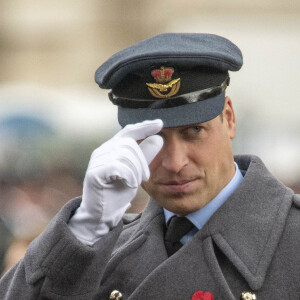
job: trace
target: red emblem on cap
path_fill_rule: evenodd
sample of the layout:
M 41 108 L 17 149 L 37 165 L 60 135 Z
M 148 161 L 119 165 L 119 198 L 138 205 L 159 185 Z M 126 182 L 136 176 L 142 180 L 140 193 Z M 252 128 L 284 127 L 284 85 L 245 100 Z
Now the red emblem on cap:
M 153 70 L 151 73 L 151 74 L 157 83 L 164 83 L 169 82 L 172 78 L 173 72 L 174 74 L 174 69 L 169 67 L 167 68 L 166 68 L 162 66 L 160 70 L 158 69 Z
M 198 291 L 194 293 L 192 297 L 192 300 L 213 300 L 213 295 L 209 292 Z
M 166 67 L 162 66 L 160 67 L 162 68 L 153 70 L 151 74 L 157 83 L 145 83 L 148 87 L 149 92 L 156 98 L 169 98 L 177 94 L 179 90 L 180 86 L 180 78 L 179 78 L 172 80 L 172 76 L 174 72 L 174 69 L 170 67 Z

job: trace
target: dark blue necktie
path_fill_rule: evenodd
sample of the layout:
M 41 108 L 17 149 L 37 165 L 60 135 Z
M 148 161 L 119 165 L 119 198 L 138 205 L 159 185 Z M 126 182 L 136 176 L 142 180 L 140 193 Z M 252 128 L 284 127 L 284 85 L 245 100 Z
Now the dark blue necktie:
M 194 226 L 186 217 L 181 217 L 176 216 L 172 217 L 168 224 L 165 234 L 164 241 L 168 256 L 172 255 L 181 248 L 183 244 L 180 242 L 181 238 L 191 230 L 192 230 Z

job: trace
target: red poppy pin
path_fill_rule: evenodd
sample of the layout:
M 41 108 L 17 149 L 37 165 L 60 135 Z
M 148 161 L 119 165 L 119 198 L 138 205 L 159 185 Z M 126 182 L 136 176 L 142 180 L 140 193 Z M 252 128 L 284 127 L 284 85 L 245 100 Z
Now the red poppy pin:
M 213 295 L 209 292 L 198 291 L 194 293 L 192 297 L 192 300 L 213 300 Z

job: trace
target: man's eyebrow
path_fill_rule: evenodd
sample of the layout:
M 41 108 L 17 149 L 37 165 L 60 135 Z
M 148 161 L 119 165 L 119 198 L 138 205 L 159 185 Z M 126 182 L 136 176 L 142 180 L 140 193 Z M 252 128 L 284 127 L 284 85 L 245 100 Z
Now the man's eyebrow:
M 193 127 L 198 127 L 203 126 L 201 125 L 205 123 L 197 123 L 198 124 L 183 125 L 185 126 L 176 127 L 179 129 L 184 129 L 182 130 L 187 129 Z

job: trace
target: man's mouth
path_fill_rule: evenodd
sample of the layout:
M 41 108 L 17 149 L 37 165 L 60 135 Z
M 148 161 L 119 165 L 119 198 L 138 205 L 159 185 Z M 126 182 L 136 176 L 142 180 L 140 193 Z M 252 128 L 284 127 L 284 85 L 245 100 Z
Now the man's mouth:
M 164 181 L 158 184 L 163 188 L 163 189 L 169 192 L 174 193 L 182 193 L 191 191 L 194 187 L 198 178 L 191 178 L 193 179 L 180 180 L 176 180 Z

